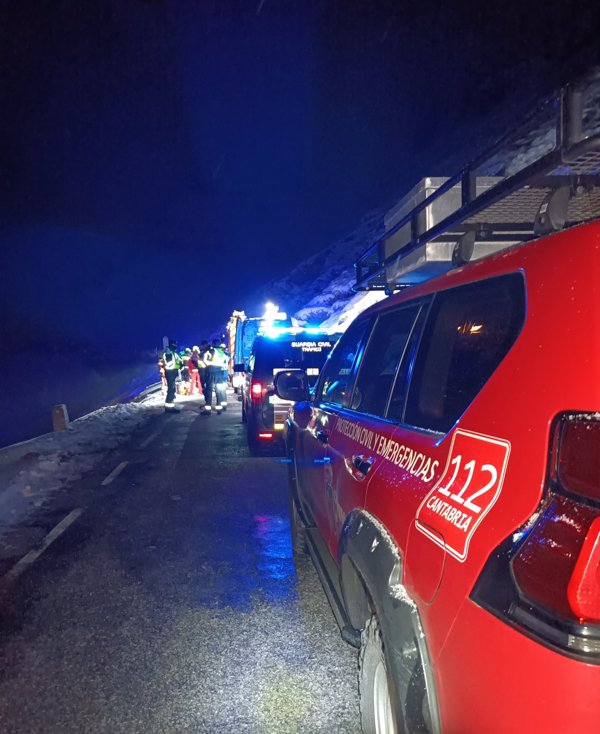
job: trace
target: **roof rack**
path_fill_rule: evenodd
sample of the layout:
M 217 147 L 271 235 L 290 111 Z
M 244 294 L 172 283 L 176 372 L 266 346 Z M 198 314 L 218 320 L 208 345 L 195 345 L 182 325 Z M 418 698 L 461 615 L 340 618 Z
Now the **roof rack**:
M 385 215 L 385 233 L 357 260 L 355 290 L 383 290 L 388 294 L 509 246 L 600 216 L 600 119 L 593 119 L 600 97 L 600 71 L 596 71 L 584 81 L 564 87 L 531 113 L 517 131 L 505 136 L 481 156 L 450 178 L 425 178 Z

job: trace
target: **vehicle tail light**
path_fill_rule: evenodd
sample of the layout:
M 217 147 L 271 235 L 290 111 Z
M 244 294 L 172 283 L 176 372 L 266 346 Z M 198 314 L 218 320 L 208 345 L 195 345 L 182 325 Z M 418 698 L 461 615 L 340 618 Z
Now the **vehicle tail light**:
M 578 495 L 597 503 L 600 502 L 600 421 L 587 420 L 576 417 L 569 421 L 565 421 L 559 434 L 558 460 L 557 465 L 558 480 L 565 491 Z
M 546 491 L 539 510 L 524 527 L 510 538 L 492 555 L 474 590 L 473 598 L 491 611 L 520 625 L 545 642 L 578 656 L 600 658 L 600 419 L 599 415 L 564 414 L 555 422 L 552 433 Z M 499 588 L 493 591 L 494 578 Z
M 259 439 L 265 440 L 269 440 L 273 439 L 273 433 L 269 432 L 264 432 L 258 434 Z
M 262 398 L 263 385 L 258 382 L 252 382 L 250 388 L 251 397 L 253 402 L 261 402 Z
M 585 538 L 568 586 L 567 591 L 570 607 L 581 619 L 588 619 L 600 621 L 600 517 L 596 517 L 593 521 Z

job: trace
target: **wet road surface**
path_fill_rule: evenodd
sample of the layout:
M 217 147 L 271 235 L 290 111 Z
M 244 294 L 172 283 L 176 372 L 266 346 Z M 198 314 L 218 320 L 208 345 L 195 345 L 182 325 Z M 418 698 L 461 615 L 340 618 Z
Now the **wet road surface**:
M 3 580 L 0 601 L 0 731 L 8 732 L 149 732 L 353 734 L 358 731 L 356 652 L 342 641 L 310 560 L 292 561 L 287 510 L 285 463 L 278 457 L 251 457 L 247 450 L 237 401 L 223 416 L 202 417 L 190 403 L 178 414 L 157 415 L 132 438 L 130 446 L 112 455 L 104 473 L 88 476 L 56 512 L 57 519 L 81 508 L 65 531 L 35 560 L 10 581 Z M 124 466 L 105 484 L 109 469 Z

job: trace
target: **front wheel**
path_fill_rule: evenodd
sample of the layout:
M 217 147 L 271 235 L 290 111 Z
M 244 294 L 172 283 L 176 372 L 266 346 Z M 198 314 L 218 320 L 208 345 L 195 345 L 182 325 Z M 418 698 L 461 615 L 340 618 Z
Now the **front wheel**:
M 361 636 L 361 646 L 359 658 L 359 688 L 361 719 L 363 734 L 398 734 L 390 692 L 389 677 L 384 650 L 384 645 L 377 616 L 373 615 L 366 625 Z
M 305 530 L 299 515 L 295 499 L 290 492 L 290 529 L 293 555 L 297 557 L 308 555 L 308 548 Z
M 293 555 L 297 557 L 303 556 L 308 554 L 308 547 L 307 543 L 306 532 L 299 513 L 296 499 L 297 493 L 297 486 L 295 456 L 293 450 L 287 448 L 286 452 L 288 471 L 288 494 L 289 508 L 290 530 Z

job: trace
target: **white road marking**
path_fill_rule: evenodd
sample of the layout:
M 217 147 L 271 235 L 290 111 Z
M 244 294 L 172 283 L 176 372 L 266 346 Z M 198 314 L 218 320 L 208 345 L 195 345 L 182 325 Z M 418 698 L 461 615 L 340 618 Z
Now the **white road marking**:
M 159 431 L 156 431 L 149 436 L 140 444 L 140 448 L 145 448 L 159 435 Z
M 125 461 L 119 464 L 101 483 L 101 486 L 105 486 L 111 483 L 123 470 L 127 466 L 129 462 Z
M 33 564 L 39 557 L 83 512 L 83 508 L 76 508 L 63 518 L 44 538 L 38 548 L 30 551 L 23 557 L 5 574 L 5 578 L 15 579 Z

